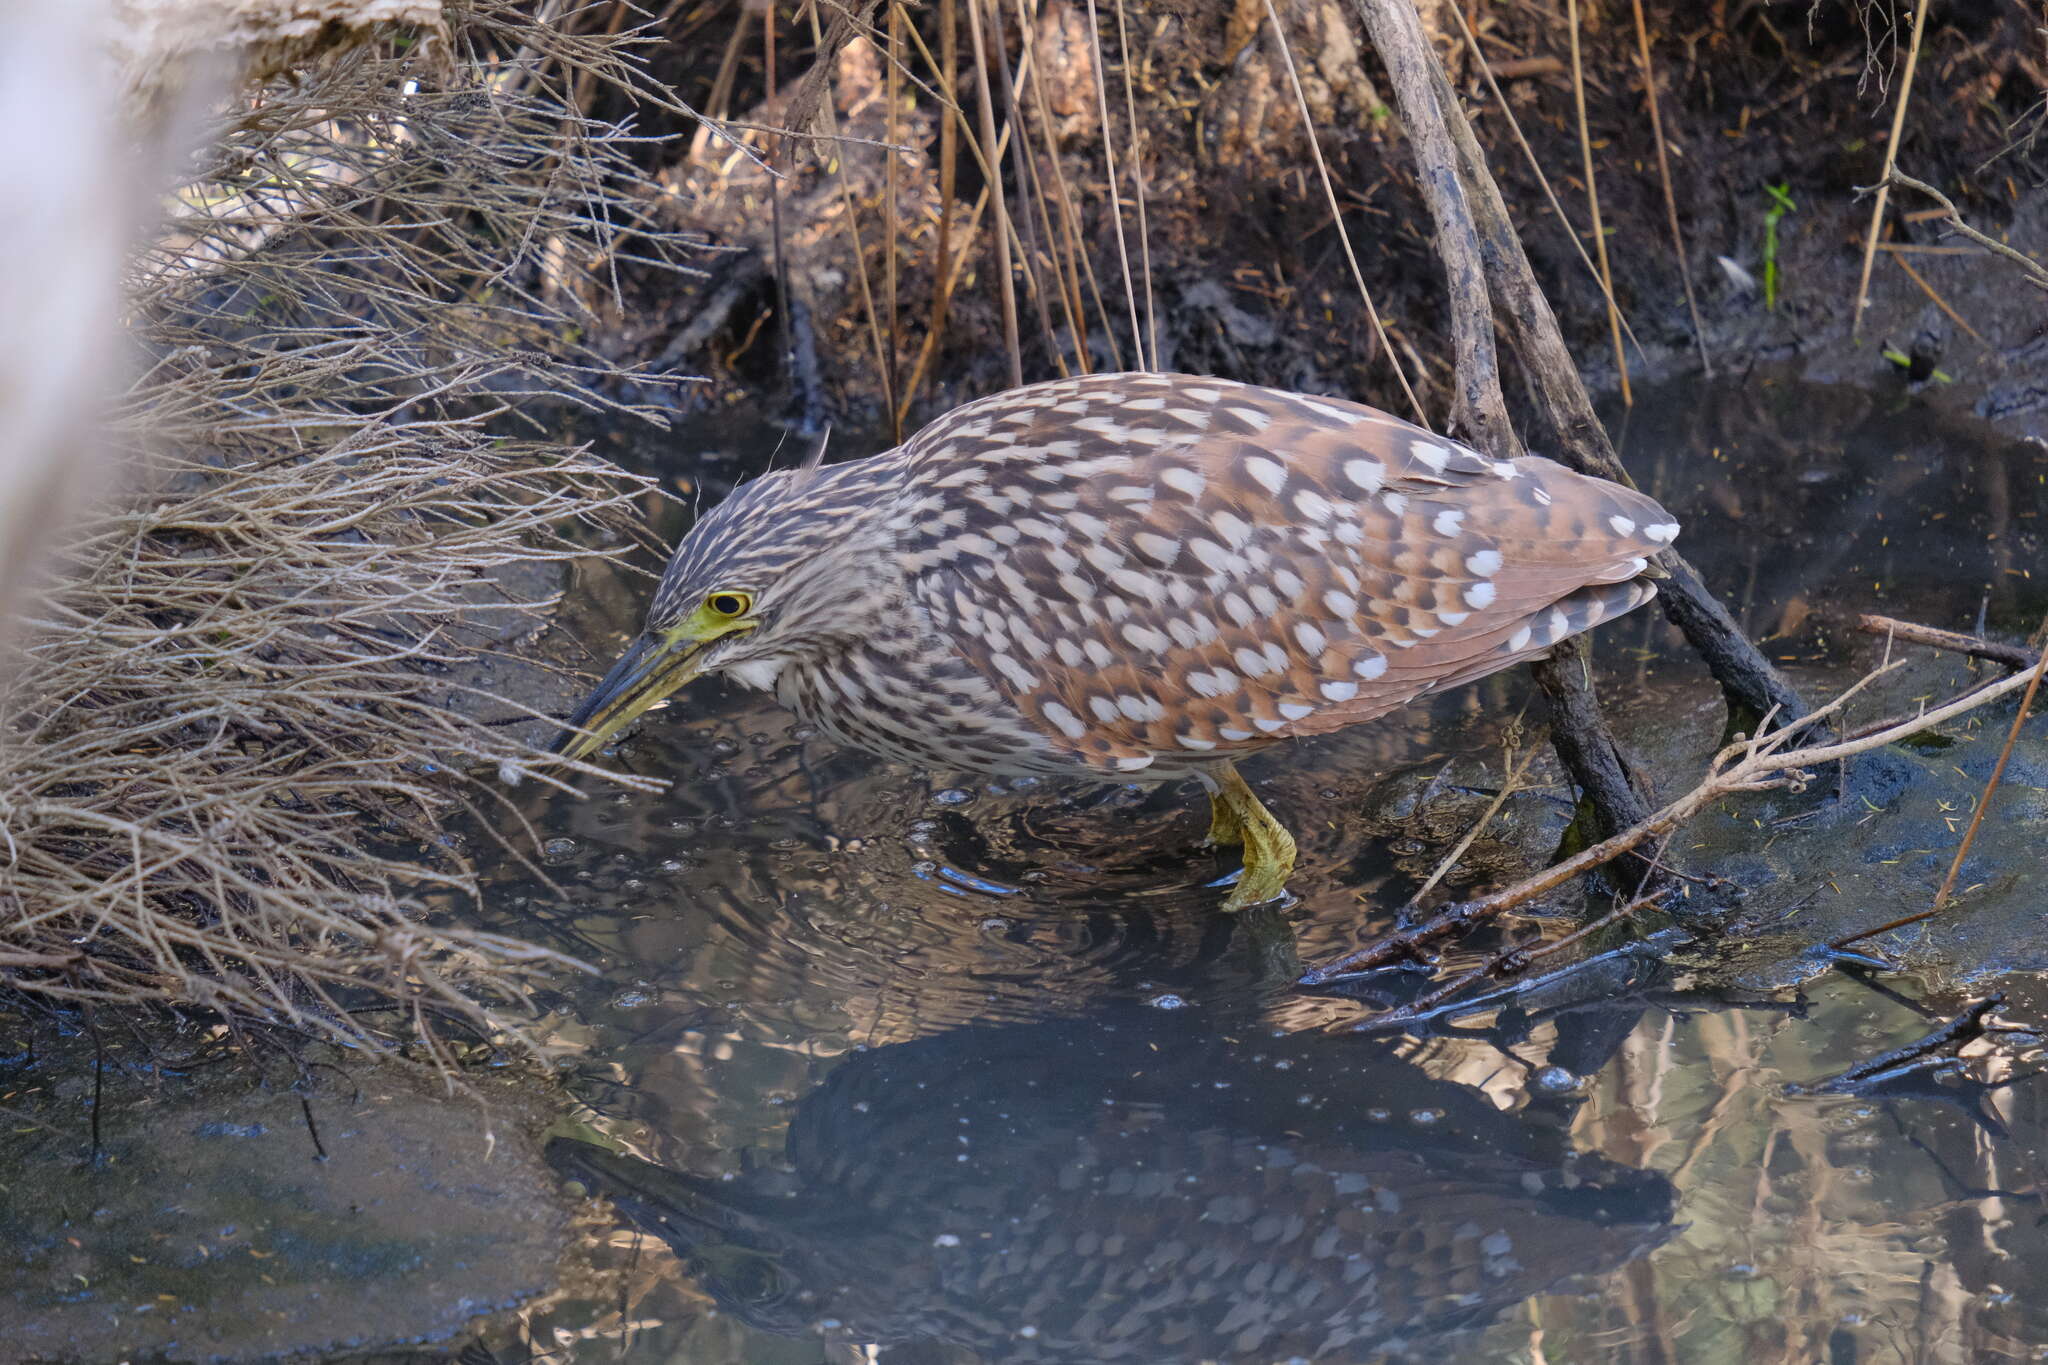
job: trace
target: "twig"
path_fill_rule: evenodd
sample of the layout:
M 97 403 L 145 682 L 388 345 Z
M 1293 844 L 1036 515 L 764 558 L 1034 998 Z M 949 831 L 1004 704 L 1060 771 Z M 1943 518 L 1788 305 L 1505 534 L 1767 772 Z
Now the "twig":
M 1622 400 L 1625 406 L 1633 406 L 1628 366 L 1622 344 L 1610 265 L 1598 195 L 1583 77 L 1578 0 L 1567 0 L 1567 23 L 1578 131 L 1595 254 L 1606 293 L 1608 317 Z
M 1135 99 L 1134 81 L 1126 18 L 1125 0 L 1115 0 L 1120 52 L 1130 130 L 1129 150 L 1137 211 L 1140 255 L 1148 339 L 1142 350 L 1149 358 L 1150 369 L 1158 369 L 1159 338 L 1152 274 L 1141 134 Z M 1109 138 L 1109 129 L 1104 127 L 1104 138 Z
M 980 13 L 982 0 L 966 0 L 979 110 L 984 171 L 987 176 L 994 208 L 998 290 L 1010 384 L 1013 388 L 1022 386 L 1023 378 L 1011 251 L 1009 218 L 997 142 L 993 100 L 987 74 L 988 59 Z
M 1114 144 L 1105 77 L 1103 73 L 1104 56 L 1100 36 L 1101 30 L 1095 0 L 1086 0 L 1090 37 L 1094 44 L 1093 63 L 1099 118 L 1113 219 L 1116 225 L 1118 253 L 1138 370 L 1153 369 L 1157 357 L 1148 357 L 1136 299 L 1115 162 Z
M 1970 226 L 1962 217 L 1958 208 L 1945 194 L 1930 185 L 1888 166 L 1885 182 L 1877 188 L 1881 203 L 1883 192 L 1893 184 L 1920 192 L 1934 199 L 1946 212 L 1947 220 L 1954 230 L 1976 244 L 2019 265 L 2033 284 L 2048 289 L 2048 269 L 2032 258 Z
M 1922 290 L 1941 312 L 1978 343 L 1988 349 L 1990 345 L 1986 338 L 1955 310 L 1939 292 L 1902 255 L 1892 255 L 1895 264 Z
M 1342 247 L 1368 315 L 1378 345 L 1386 355 L 1417 423 L 1425 427 L 1429 425 L 1427 416 L 1388 337 L 1384 324 L 1367 288 L 1332 183 L 1288 39 L 1272 0 L 1265 0 L 1265 8 L 1288 73 L 1303 127 L 1332 218 L 1332 226 Z
M 1868 305 L 1868 289 L 1896 158 L 1903 132 L 1930 0 L 1917 0 L 1905 66 L 1883 162 L 1883 175 L 1872 210 L 1852 313 L 1852 340 L 1859 338 L 1862 316 Z
M 1521 782 L 1537 753 L 1537 747 L 1532 744 L 1520 762 L 1504 768 L 1504 779 L 1501 789 L 1456 845 L 1447 852 L 1427 878 L 1408 898 L 1404 912 L 1416 906 L 1455 866 L 1509 799 L 1521 789 Z
M 1875 614 L 1862 614 L 1857 617 L 1856 629 L 1862 633 L 1889 638 L 1989 660 L 2013 669 L 2031 669 L 2037 662 L 2037 653 L 2030 649 Z
M 1792 723 L 1731 744 L 1715 756 L 1701 784 L 1641 822 L 1507 888 L 1477 900 L 1448 907 L 1426 923 L 1388 936 L 1335 962 L 1303 974 L 1302 985 L 1322 985 L 1336 977 L 1416 956 L 1424 947 L 1492 919 L 1672 831 L 1728 794 L 1803 787 L 1811 770 L 1894 743 L 2004 697 L 2036 680 L 2038 673 L 2015 675 L 1977 687 L 1926 713 L 1893 718 L 1851 738 L 1793 749 L 1783 747 L 1796 735 L 1826 721 L 1873 680 L 1897 665 L 1874 671 L 1829 704 Z
M 2006 678 L 2007 683 L 2025 682 L 2026 686 L 2003 746 L 1932 905 L 1926 910 L 1895 919 L 1880 926 L 1835 940 L 1829 945 L 1836 949 L 1935 917 L 1946 908 L 1965 860 L 1978 834 L 1993 796 L 1999 785 L 2044 675 L 2048 670 L 2048 651 L 2044 651 L 2030 672 Z
M 1682 284 L 1705 376 L 1711 378 L 1713 371 L 1706 335 L 1697 304 L 1686 244 L 1677 208 L 1661 119 L 1659 100 L 1642 0 L 1631 0 L 1635 30 L 1662 191 Z M 1608 300 L 1612 308 L 1611 291 Z

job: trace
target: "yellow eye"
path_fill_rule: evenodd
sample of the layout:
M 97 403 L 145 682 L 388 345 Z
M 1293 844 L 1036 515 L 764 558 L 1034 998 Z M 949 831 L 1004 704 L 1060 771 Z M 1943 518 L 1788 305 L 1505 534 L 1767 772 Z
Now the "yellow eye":
M 706 607 L 714 614 L 721 617 L 732 618 L 742 615 L 750 608 L 752 599 L 748 594 L 736 592 L 715 592 L 705 599 Z

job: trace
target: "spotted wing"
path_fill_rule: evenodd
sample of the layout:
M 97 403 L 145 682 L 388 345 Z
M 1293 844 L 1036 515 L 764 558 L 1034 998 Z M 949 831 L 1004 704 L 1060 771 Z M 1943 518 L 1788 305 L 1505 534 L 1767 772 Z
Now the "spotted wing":
M 968 404 L 921 433 L 905 451 L 912 477 L 895 524 L 915 598 L 976 668 L 1058 747 L 1108 772 L 1195 763 L 1296 734 L 1319 733 L 1385 713 L 1425 692 L 1495 672 L 1651 598 L 1646 559 L 1674 539 L 1678 526 L 1651 498 L 1536 457 L 1497 462 L 1364 405 L 1187 376 L 1107 375 L 1034 386 Z

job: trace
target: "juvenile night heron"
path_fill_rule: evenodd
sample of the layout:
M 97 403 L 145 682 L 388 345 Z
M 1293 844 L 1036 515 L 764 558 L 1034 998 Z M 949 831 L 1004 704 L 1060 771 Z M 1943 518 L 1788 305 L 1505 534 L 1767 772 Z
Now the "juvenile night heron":
M 1295 857 L 1294 841 L 1236 773 L 1235 759 L 1277 742 L 1374 719 L 1416 698 L 1523 662 L 1654 597 L 1647 559 L 1676 538 L 1676 521 L 1648 496 L 1535 457 L 1499 462 L 1366 406 L 1188 375 L 1104 374 L 1029 386 L 964 404 L 888 453 L 836 465 L 771 472 L 738 489 L 688 533 L 662 576 L 641 635 L 570 719 L 556 751 L 580 758 L 695 676 L 718 672 L 770 692 L 837 741 L 931 769 L 1153 783 L 1198 778 L 1212 796 L 1211 841 L 1244 846 L 1244 870 L 1225 905 L 1232 910 L 1280 897 Z

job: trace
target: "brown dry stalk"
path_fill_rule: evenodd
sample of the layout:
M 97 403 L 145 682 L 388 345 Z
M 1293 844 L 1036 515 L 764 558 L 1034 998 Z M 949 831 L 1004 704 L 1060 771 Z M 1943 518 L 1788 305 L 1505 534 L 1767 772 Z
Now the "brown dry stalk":
M 1130 138 L 1129 153 L 1137 215 L 1139 244 L 1148 342 L 1142 349 L 1150 358 L 1150 368 L 1158 369 L 1159 338 L 1150 253 L 1142 138 L 1135 97 L 1135 86 L 1124 0 L 1115 0 L 1122 75 L 1126 99 Z M 1105 139 L 1110 131 L 1104 128 Z
M 1859 337 L 1863 314 L 1868 305 L 1868 288 L 1899 146 L 1903 133 L 1930 0 L 1917 0 L 1905 66 L 1885 153 L 1882 175 L 1873 206 L 1852 309 L 1852 340 Z
M 1331 215 L 1332 227 L 1342 247 L 1356 286 L 1366 309 L 1378 346 L 1386 355 L 1417 423 L 1428 429 L 1429 420 L 1388 337 L 1387 330 L 1367 288 L 1334 189 L 1288 39 L 1272 0 L 1265 0 L 1265 9 L 1289 76 L 1297 108 Z
M 1548 205 L 1587 273 L 1610 307 L 1614 307 L 1625 336 L 1640 349 L 1629 323 L 1616 304 L 1612 291 L 1587 251 L 1580 234 L 1571 222 L 1552 183 L 1522 129 L 1520 123 L 1502 90 L 1495 73 L 1507 64 L 1497 65 L 1489 61 L 1460 6 L 1454 4 L 1444 7 L 1458 23 L 1468 50 L 1492 94 L 1495 104 L 1545 197 Z M 1560 72 L 1564 69 L 1561 62 L 1556 66 Z
M 995 213 L 995 249 L 999 299 L 1010 385 L 1019 388 L 1023 382 L 1007 198 L 1002 177 L 1000 152 L 990 153 L 997 145 L 994 105 L 987 74 L 988 56 L 981 19 L 981 0 L 966 0 L 979 110 L 983 169 L 990 185 Z
M 1092 61 L 1112 218 L 1116 226 L 1118 253 L 1137 366 L 1139 370 L 1154 369 L 1156 357 L 1149 357 L 1137 305 L 1115 160 L 1114 137 L 1108 101 L 1100 34 L 1101 30 L 1095 0 L 1086 0 L 1089 29 L 1095 48 Z
M 1595 254 L 1606 300 L 1607 312 L 1621 395 L 1625 406 L 1632 406 L 1630 378 L 1620 330 L 1619 317 L 1598 195 L 1585 93 L 1578 0 L 1567 0 L 1567 24 L 1570 43 L 1570 60 L 1578 131 Z
M 1701 358 L 1703 374 L 1712 378 L 1713 370 L 1704 328 L 1697 304 L 1688 253 L 1675 199 L 1648 32 L 1641 0 L 1631 0 L 1640 63 L 1644 81 L 1645 99 L 1650 116 L 1661 187 L 1683 289 Z
M 1862 614 L 1857 618 L 1856 627 L 1860 632 L 1986 659 L 2017 669 L 2032 668 L 2038 656 L 2030 649 L 1998 643 L 1974 636 L 1873 614 Z

